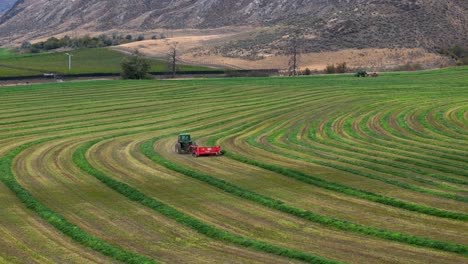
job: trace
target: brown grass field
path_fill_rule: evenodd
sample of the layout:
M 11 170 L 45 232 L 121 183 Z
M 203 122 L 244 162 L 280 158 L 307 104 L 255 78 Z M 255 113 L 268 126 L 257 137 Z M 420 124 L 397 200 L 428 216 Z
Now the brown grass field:
M 179 56 L 179 60 L 184 63 L 207 66 L 221 67 L 239 69 L 287 69 L 289 57 L 285 55 L 277 55 L 273 52 L 268 54 L 260 54 L 260 59 L 248 59 L 241 56 L 233 57 L 228 57 L 216 51 L 218 47 L 225 45 L 226 42 L 242 39 L 242 33 L 229 31 L 215 32 L 201 32 L 200 33 L 190 32 L 177 32 L 165 39 L 149 40 L 124 44 L 114 48 L 117 50 L 129 52 L 136 50 L 147 56 L 166 59 L 168 58 L 169 50 L 176 44 Z M 440 55 L 435 54 L 422 49 L 415 48 L 389 49 L 352 49 L 336 51 L 327 51 L 316 53 L 301 53 L 299 60 L 299 65 L 302 70 L 306 68 L 321 71 L 328 65 L 346 62 L 349 68 L 365 68 L 374 71 L 381 71 L 395 68 L 408 63 L 419 64 L 423 67 L 433 68 L 446 67 L 449 63 L 448 59 Z

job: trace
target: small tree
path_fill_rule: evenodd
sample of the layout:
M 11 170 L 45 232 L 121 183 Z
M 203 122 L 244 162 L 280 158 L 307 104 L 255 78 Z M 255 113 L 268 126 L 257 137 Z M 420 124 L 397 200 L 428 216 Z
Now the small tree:
M 147 79 L 148 75 L 147 74 L 151 67 L 150 63 L 140 55 L 140 54 L 137 50 L 129 57 L 125 58 L 121 65 L 122 70 L 121 75 L 122 79 Z
M 346 73 L 347 67 L 347 66 L 346 62 L 342 62 L 344 63 L 340 63 L 336 65 L 335 69 L 336 73 Z
M 330 74 L 334 74 L 336 71 L 335 65 L 333 64 L 329 65 L 327 65 L 325 69 L 325 73 Z
M 309 68 L 306 68 L 304 71 L 304 75 L 311 75 L 312 72 L 311 71 Z
M 51 37 L 45 41 L 43 45 L 45 50 L 51 50 L 55 49 L 60 48 L 60 40 L 54 37 Z
M 139 35 L 136 40 L 138 41 L 142 41 L 146 38 L 142 35 Z
M 21 49 L 31 49 L 32 45 L 31 43 L 27 41 L 23 41 L 21 45 Z
M 173 78 L 175 77 L 177 69 L 178 56 L 177 47 L 178 42 L 176 42 L 171 45 L 168 55 L 169 59 L 169 68 Z

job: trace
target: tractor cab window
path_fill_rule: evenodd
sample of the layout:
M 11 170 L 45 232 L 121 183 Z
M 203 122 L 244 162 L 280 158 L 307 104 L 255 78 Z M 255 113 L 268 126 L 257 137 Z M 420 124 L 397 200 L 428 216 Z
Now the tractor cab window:
M 188 135 L 180 135 L 180 141 L 190 141 L 190 136 Z

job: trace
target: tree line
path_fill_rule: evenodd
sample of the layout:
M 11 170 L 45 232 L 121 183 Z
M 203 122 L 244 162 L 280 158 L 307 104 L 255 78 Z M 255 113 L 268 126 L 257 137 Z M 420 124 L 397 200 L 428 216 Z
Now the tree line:
M 28 41 L 22 42 L 20 49 L 25 53 L 38 53 L 57 49 L 62 48 L 71 48 L 75 49 L 82 48 L 94 48 L 114 46 L 132 42 L 145 40 L 145 37 L 143 35 L 133 36 L 131 34 L 125 35 L 114 34 L 110 36 L 105 34 L 101 34 L 101 35 L 94 37 L 87 35 L 82 37 L 74 38 L 67 35 L 61 38 L 52 37 L 44 41 L 39 42 L 32 44 Z
M 460 66 L 463 65 L 468 65 L 468 46 L 464 47 L 459 45 L 455 45 L 449 48 L 444 48 L 439 51 L 441 54 L 449 57 L 456 61 L 456 64 Z

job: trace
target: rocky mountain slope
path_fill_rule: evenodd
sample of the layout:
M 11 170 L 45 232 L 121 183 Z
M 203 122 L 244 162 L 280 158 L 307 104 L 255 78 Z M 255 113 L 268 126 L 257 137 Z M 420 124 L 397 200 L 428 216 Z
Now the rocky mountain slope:
M 1 1 L 0 2 L 0 15 L 4 14 L 6 12 L 14 5 L 17 0 L 3 0 Z
M 379 48 L 418 47 L 433 48 L 468 43 L 468 1 L 464 0 L 287 0 L 162 0 L 158 1 L 144 0 L 103 0 L 99 1 L 87 0 L 18 0 L 15 6 L 0 18 L 0 40 L 9 41 L 25 37 L 32 38 L 76 30 L 101 31 L 114 29 L 143 31 L 158 28 L 209 28 L 246 25 L 264 27 L 276 26 L 274 30 L 269 30 L 259 33 L 249 40 L 238 43 L 231 43 L 230 48 L 241 48 L 245 46 L 250 49 L 273 48 L 277 45 L 284 45 L 284 37 L 297 30 L 303 38 L 304 46 L 310 51 L 349 48 L 375 47 Z

